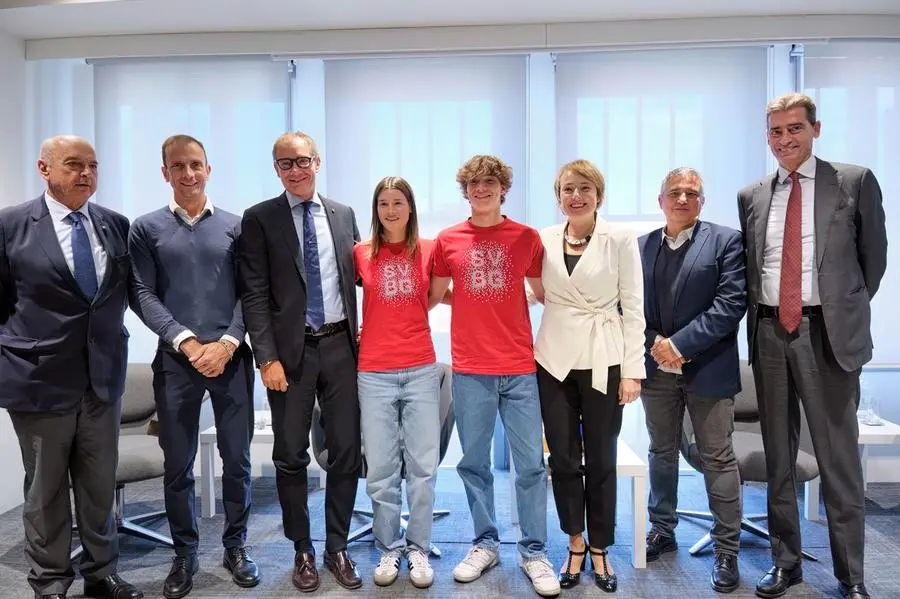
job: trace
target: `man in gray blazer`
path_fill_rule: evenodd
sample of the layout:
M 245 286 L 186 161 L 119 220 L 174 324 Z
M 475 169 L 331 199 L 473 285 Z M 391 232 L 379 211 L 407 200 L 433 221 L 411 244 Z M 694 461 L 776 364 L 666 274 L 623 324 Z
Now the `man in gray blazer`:
M 121 215 L 88 201 L 97 187 L 97 159 L 93 148 L 82 138 L 59 136 L 43 142 L 37 166 L 47 188 L 41 197 L 0 211 L 0 407 L 8 409 L 20 445 L 25 473 L 23 515 L 30 582 L 36 597 L 63 599 L 75 576 L 70 562 L 72 515 L 68 492 L 71 483 L 83 552 L 80 565 L 85 596 L 112 599 L 138 599 L 144 594 L 116 574 L 118 554 L 117 530 L 113 514 L 116 479 L 118 431 L 127 358 L 127 335 L 122 319 L 128 303 L 130 264 L 127 252 L 128 219 Z
M 858 447 L 859 376 L 862 365 L 871 360 L 870 303 L 886 270 L 887 240 L 881 190 L 872 172 L 865 167 L 823 161 L 812 154 L 813 141 L 821 133 L 814 102 L 805 95 L 793 93 L 772 100 L 767 108 L 769 146 L 779 165 L 778 172 L 741 190 L 737 198 L 747 260 L 749 349 L 757 390 L 768 477 L 768 520 L 774 565 L 757 583 L 757 595 L 764 598 L 779 597 L 802 579 L 800 530 L 794 475 L 800 425 L 798 398 L 803 404 L 822 480 L 834 570 L 843 598 L 860 599 L 869 597 L 864 585 L 864 486 Z

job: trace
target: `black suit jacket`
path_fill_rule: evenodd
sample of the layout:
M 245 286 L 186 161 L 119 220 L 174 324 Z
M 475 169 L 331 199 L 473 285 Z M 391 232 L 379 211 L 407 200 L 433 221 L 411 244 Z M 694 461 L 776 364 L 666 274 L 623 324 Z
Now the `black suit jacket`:
M 113 403 L 122 397 L 127 359 L 127 333 L 123 321 L 129 295 L 130 263 L 127 252 L 128 220 L 123 216 L 93 203 L 88 204 L 89 215 L 107 254 L 106 273 L 92 302 L 82 293 L 65 261 L 44 196 L 0 211 L 0 407 L 22 411 L 65 411 L 76 407 L 89 388 L 104 402 Z
M 854 165 L 829 162 L 816 158 L 814 214 L 815 254 L 818 287 L 828 339 L 836 360 L 845 371 L 853 372 L 872 358 L 871 320 L 870 301 L 877 291 L 887 266 L 887 237 L 881 190 L 875 176 L 869 169 Z M 742 189 L 738 195 L 739 213 L 747 261 L 748 316 L 747 329 L 751 360 L 753 359 L 758 318 L 757 314 L 761 291 L 761 277 L 768 219 L 777 177 L 774 173 Z
M 280 360 L 286 372 L 296 372 L 300 368 L 305 344 L 306 276 L 301 248 L 287 196 L 283 195 L 264 201 L 246 210 L 242 220 L 238 257 L 242 304 L 246 329 L 249 334 L 257 366 L 272 360 Z M 353 211 L 350 207 L 320 196 L 323 204 L 335 248 L 342 298 L 349 325 L 348 335 L 354 349 L 358 326 L 353 247 L 360 237 Z

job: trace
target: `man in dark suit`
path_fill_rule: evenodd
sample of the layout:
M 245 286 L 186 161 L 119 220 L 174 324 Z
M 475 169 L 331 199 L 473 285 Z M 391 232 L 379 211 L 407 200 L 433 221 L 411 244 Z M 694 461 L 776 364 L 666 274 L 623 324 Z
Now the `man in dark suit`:
M 353 246 L 360 238 L 353 210 L 316 193 L 316 176 L 322 162 L 314 140 L 304 133 L 294 132 L 279 136 L 273 147 L 274 168 L 285 188 L 284 194 L 251 207 L 243 215 L 239 245 L 239 267 L 245 324 L 272 410 L 274 441 L 273 457 L 286 537 L 295 543 L 295 566 L 291 582 L 301 591 L 313 591 L 320 586 L 311 539 L 307 494 L 308 445 L 312 413 L 316 399 L 321 407 L 328 458 L 325 505 L 326 537 L 324 563 L 344 588 L 360 588 L 362 579 L 346 548 L 361 462 L 361 445 L 356 363 L 357 314 Z
M 732 592 L 739 584 L 738 556 L 741 518 L 740 478 L 732 443 L 735 394 L 741 390 L 737 338 L 740 322 L 746 310 L 745 265 L 740 233 L 734 229 L 698 220 L 704 201 L 702 178 L 695 169 L 681 167 L 666 174 L 658 201 L 666 217 L 666 225 L 638 239 L 644 273 L 647 377 L 643 383 L 642 396 L 650 439 L 649 460 L 650 484 L 649 514 L 652 527 L 647 539 L 647 561 L 653 561 L 678 547 L 675 540 L 679 451 L 685 408 L 689 413 L 702 463 L 709 505 L 715 520 L 711 533 L 716 553 L 710 583 L 717 592 Z
M 122 322 L 129 295 L 130 264 L 127 252 L 128 219 L 89 201 L 97 186 L 97 158 L 91 145 L 81 138 L 62 136 L 47 139 L 41 146 L 38 169 L 48 188 L 41 197 L 0 211 L 0 407 L 7 408 L 19 441 L 25 472 L 23 516 L 26 540 L 25 551 L 30 570 L 28 579 L 37 597 L 64 598 L 75 576 L 70 561 L 72 517 L 69 496 L 70 479 L 75 501 L 75 514 L 84 551 L 80 566 L 86 596 L 116 599 L 138 599 L 144 594 L 117 576 L 118 541 L 113 509 L 116 481 L 118 431 L 127 358 L 127 333 Z
M 768 519 L 774 565 L 757 585 L 757 595 L 767 598 L 782 596 L 790 586 L 802 581 L 800 529 L 794 475 L 800 426 L 798 398 L 802 400 L 822 480 L 834 571 L 843 596 L 857 599 L 869 597 L 864 585 L 864 483 L 858 448 L 858 408 L 860 367 L 871 359 L 870 303 L 886 270 L 887 242 L 881 190 L 872 172 L 865 167 L 827 162 L 812 155 L 813 141 L 821 133 L 814 102 L 805 95 L 793 93 L 771 101 L 767 108 L 768 144 L 779 165 L 778 171 L 742 189 L 737 196 L 747 258 L 749 349 L 758 396 L 768 478 Z

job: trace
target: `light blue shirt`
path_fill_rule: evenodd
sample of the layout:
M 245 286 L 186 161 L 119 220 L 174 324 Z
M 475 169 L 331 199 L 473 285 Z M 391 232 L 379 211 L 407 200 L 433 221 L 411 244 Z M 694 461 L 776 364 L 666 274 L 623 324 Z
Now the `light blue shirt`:
M 324 303 L 325 324 L 338 322 L 346 318 L 340 287 L 340 282 L 336 255 L 333 239 L 327 218 L 325 208 L 317 191 L 309 201 L 314 203 L 310 209 L 315 225 Z M 304 246 L 303 226 L 304 212 L 301 199 L 286 191 L 301 251 Z
M 74 258 L 72 246 L 72 224 L 66 219 L 73 211 L 69 208 L 52 197 L 49 192 L 45 192 L 44 196 L 48 211 L 53 223 L 55 232 L 67 264 L 74 277 Z M 90 241 L 99 288 L 105 275 L 107 260 L 107 256 L 91 219 L 87 202 L 77 211 L 87 217 L 82 220 Z

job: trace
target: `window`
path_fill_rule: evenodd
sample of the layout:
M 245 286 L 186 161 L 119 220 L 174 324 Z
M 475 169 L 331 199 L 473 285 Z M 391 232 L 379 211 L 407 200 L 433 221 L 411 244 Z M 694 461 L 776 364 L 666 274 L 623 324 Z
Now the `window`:
M 131 219 L 166 205 L 172 197 L 172 191 L 161 175 L 161 144 L 170 135 L 180 133 L 192 135 L 205 144 L 212 172 L 206 191 L 215 207 L 241 215 L 246 207 L 281 193 L 280 183 L 272 167 L 271 148 L 275 139 L 286 130 L 288 109 L 288 74 L 286 64 L 273 62 L 266 58 L 125 61 L 103 62 L 94 66 L 94 92 L 96 147 L 101 167 L 96 201 L 124 214 Z M 152 362 L 157 339 L 130 311 L 125 322 L 131 332 L 130 361 Z
M 900 160 L 900 45 L 896 42 L 838 42 L 825 45 L 810 45 L 805 48 L 805 92 L 816 101 L 822 129 L 814 152 L 825 160 L 858 164 L 872 169 L 882 188 L 889 240 L 900 234 L 900 225 L 892 217 L 896 199 L 900 193 L 900 175 L 896 166 Z M 896 244 L 888 244 L 888 271 L 882 281 L 880 290 L 872 302 L 872 331 L 874 342 L 873 364 L 900 364 L 900 323 L 893 313 L 892 301 L 900 290 L 896 272 L 900 251 Z
M 737 227 L 736 191 L 764 174 L 766 165 L 764 122 L 767 76 L 764 47 L 730 48 L 563 54 L 557 57 L 556 87 L 558 160 L 561 164 L 580 157 L 593 161 L 607 178 L 607 199 L 601 213 L 609 220 L 629 222 L 643 232 L 660 226 L 664 220 L 657 201 L 661 182 L 667 171 L 679 166 L 695 167 L 704 178 L 707 201 L 702 214 L 705 219 Z

